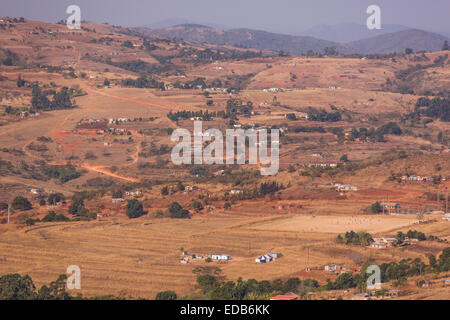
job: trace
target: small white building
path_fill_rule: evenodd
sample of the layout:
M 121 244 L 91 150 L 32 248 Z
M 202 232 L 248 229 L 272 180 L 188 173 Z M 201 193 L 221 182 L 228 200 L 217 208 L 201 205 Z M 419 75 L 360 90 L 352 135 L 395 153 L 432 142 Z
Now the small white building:
M 229 255 L 223 254 L 212 254 L 209 256 L 212 260 L 221 261 L 226 261 L 231 260 L 231 257 Z
M 33 195 L 34 194 L 38 195 L 42 193 L 42 190 L 38 188 L 31 188 L 30 191 Z

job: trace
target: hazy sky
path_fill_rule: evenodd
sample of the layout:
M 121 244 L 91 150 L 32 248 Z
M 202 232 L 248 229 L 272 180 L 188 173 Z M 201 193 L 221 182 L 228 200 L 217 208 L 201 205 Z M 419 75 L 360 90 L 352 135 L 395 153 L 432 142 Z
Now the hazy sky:
M 430 30 L 450 32 L 450 0 L 444 0 L 265 0 L 87 0 L 0 0 L 0 16 L 22 16 L 28 18 L 50 22 L 54 22 L 69 17 L 65 12 L 68 5 L 75 4 L 80 6 L 83 20 L 102 22 L 124 26 L 139 26 L 153 23 L 168 19 L 181 18 L 194 22 L 205 23 L 211 23 L 233 27 L 247 27 L 277 32 L 298 33 L 312 26 L 323 24 L 335 24 L 345 22 L 352 22 L 364 24 L 367 18 L 366 9 L 370 4 L 376 4 L 380 6 L 382 23 L 391 24 L 398 24 Z

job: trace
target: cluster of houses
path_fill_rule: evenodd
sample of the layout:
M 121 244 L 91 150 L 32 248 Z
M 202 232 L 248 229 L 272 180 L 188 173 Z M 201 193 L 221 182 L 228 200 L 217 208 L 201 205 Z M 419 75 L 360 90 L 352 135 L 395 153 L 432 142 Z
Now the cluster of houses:
M 180 259 L 180 263 L 186 264 L 191 262 L 189 261 L 196 259 L 196 260 L 200 260 L 204 258 L 204 256 L 195 254 L 193 254 L 189 253 L 185 251 L 181 254 L 184 256 Z M 221 262 L 226 262 L 230 260 L 231 260 L 231 256 L 226 254 L 211 254 L 207 257 L 214 261 Z
M 113 119 L 115 118 L 110 118 L 109 120 L 108 118 L 108 123 L 111 124 L 116 124 L 130 121 L 130 119 L 128 118 L 121 118 Z
M 140 190 L 137 190 L 133 191 L 126 191 L 125 194 L 127 196 L 139 197 L 142 196 L 142 192 Z
M 186 185 L 188 186 L 185 186 L 185 191 L 187 192 L 191 192 L 199 189 L 198 188 L 197 186 Z
M 283 256 L 282 255 L 282 254 L 278 252 L 270 252 L 265 255 L 257 257 L 255 260 L 255 262 L 260 263 L 266 263 L 271 262 Z
M 218 92 L 227 93 L 228 88 L 215 87 L 211 87 L 213 88 L 206 88 L 205 91 L 208 92 Z
M 337 167 L 337 162 L 331 161 L 308 161 L 308 162 L 307 166 L 310 167 L 318 168 L 319 167 L 324 168 L 328 167 L 333 168 Z
M 100 119 L 88 118 L 84 118 L 86 119 L 81 119 L 78 124 L 87 124 L 91 125 L 100 123 L 104 123 L 105 121 L 105 119 Z
M 128 133 L 128 129 L 124 128 L 108 128 L 108 132 L 114 134 L 121 134 Z
M 382 249 L 399 246 L 399 242 L 398 242 L 397 238 L 389 237 L 382 237 L 378 238 L 374 238 L 372 244 L 371 242 L 370 247 L 378 249 Z M 414 238 L 405 238 L 400 245 L 402 246 L 406 246 L 415 244 L 419 242 L 419 240 Z
M 90 118 L 86 119 L 82 119 L 77 123 L 76 130 L 73 131 L 76 133 L 91 132 L 95 130 L 97 134 L 101 134 L 105 133 L 107 120 L 105 119 L 99 119 Z
M 329 264 L 324 266 L 324 270 L 328 272 L 336 274 L 347 273 L 356 273 L 361 271 L 359 270 L 354 268 L 344 267 L 344 266 L 340 264 L 336 264 L 332 263 L 334 264 Z
M 426 177 L 422 176 L 410 175 L 412 176 L 402 176 L 401 180 L 402 179 L 404 181 L 424 181 L 431 182 L 433 181 L 433 177 L 427 176 Z
M 400 295 L 401 291 L 397 289 L 393 289 L 383 290 L 372 289 L 365 293 L 361 293 L 355 294 L 350 298 L 353 300 L 377 300 L 389 298 L 394 298 Z M 446 279 L 438 281 L 436 280 L 430 281 L 424 281 L 421 286 L 423 288 L 431 288 L 439 286 L 443 286 L 445 287 L 450 286 L 450 279 Z
M 201 255 L 191 254 L 187 252 L 183 252 L 183 258 L 180 259 L 180 263 L 186 264 L 190 262 L 191 259 L 199 259 L 197 260 L 203 259 L 203 256 Z
M 263 92 L 268 92 L 272 93 L 283 92 L 287 91 L 287 90 L 283 88 L 279 88 L 273 87 L 274 88 L 269 88 L 263 89 Z
M 374 240 L 370 245 L 370 247 L 380 249 L 391 247 L 395 247 L 398 243 L 398 241 L 396 238 L 390 237 L 382 237 L 380 238 L 376 238 L 372 239 Z
M 334 182 L 333 181 L 332 186 L 336 188 L 336 190 L 340 192 L 345 191 L 357 191 L 360 189 L 356 186 L 348 184 L 344 184 L 340 182 Z
M 142 191 L 138 190 L 134 190 L 136 191 L 126 191 L 125 194 L 126 196 L 131 197 L 139 197 L 143 195 Z M 112 198 L 112 203 L 119 204 L 126 201 L 124 198 Z

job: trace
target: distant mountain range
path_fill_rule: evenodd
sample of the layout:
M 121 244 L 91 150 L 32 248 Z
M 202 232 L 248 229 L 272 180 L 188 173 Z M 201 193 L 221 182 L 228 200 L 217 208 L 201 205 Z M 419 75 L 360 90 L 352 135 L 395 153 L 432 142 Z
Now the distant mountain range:
M 374 53 L 404 52 L 405 48 L 411 48 L 415 51 L 437 51 L 441 50 L 445 40 L 450 40 L 446 37 L 436 33 L 415 29 L 407 29 L 409 30 L 400 31 L 381 35 L 366 39 L 350 42 L 348 45 L 361 54 Z
M 262 50 L 278 51 L 282 50 L 294 54 L 306 53 L 308 50 L 321 51 L 326 47 L 337 47 L 343 51 L 346 47 L 334 42 L 309 37 L 270 33 L 265 31 L 249 29 L 239 29 L 223 30 L 217 29 L 207 26 L 195 24 L 183 24 L 172 27 L 148 30 L 148 32 L 172 39 L 182 39 L 186 41 L 201 43 L 207 43 L 217 45 L 230 45 L 238 47 L 251 48 Z
M 298 34 L 300 36 L 308 36 L 330 41 L 345 43 L 373 37 L 379 35 L 401 31 L 409 29 L 408 27 L 400 25 L 388 24 L 383 24 L 381 29 L 369 30 L 366 25 L 364 25 L 353 23 L 341 23 L 343 24 L 329 25 L 319 25 L 308 29 Z
M 441 49 L 444 42 L 448 37 L 436 33 L 415 29 L 411 29 L 398 25 L 385 25 L 383 29 L 374 31 L 368 29 L 364 26 L 356 24 L 344 24 L 333 26 L 321 26 L 309 29 L 300 35 L 292 35 L 273 33 L 265 31 L 243 28 L 226 30 L 198 24 L 186 23 L 179 25 L 154 29 L 144 28 L 138 28 L 140 32 L 154 34 L 173 39 L 181 39 L 186 41 L 219 45 L 225 45 L 262 50 L 282 51 L 295 55 L 305 54 L 310 50 L 317 52 L 323 52 L 326 47 L 334 47 L 338 52 L 347 54 L 354 53 L 368 54 L 377 53 L 404 52 L 405 48 L 410 48 L 416 51 L 436 51 Z

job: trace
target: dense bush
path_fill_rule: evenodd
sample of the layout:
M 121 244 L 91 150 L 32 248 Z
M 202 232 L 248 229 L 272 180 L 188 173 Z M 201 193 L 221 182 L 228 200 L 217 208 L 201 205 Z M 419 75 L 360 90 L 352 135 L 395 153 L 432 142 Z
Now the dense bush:
M 130 218 L 137 218 L 143 215 L 147 214 L 147 212 L 143 210 L 143 204 L 139 201 L 136 199 L 131 199 L 133 200 L 129 200 L 127 204 L 126 215 Z
M 37 293 L 36 291 L 36 287 L 31 277 L 28 275 L 21 276 L 20 274 L 7 274 L 0 277 L 0 300 L 68 300 L 73 299 L 66 290 L 67 275 L 60 275 L 57 280 L 52 282 L 48 285 L 42 286 Z
M 162 291 L 164 292 L 160 292 L 156 295 L 155 300 L 177 300 L 177 294 L 173 291 Z
M 30 201 L 26 198 L 21 196 L 16 196 L 18 197 L 15 197 L 12 203 L 12 208 L 16 210 L 28 210 L 32 209 L 32 205 Z
M 171 215 L 172 218 L 189 218 L 190 216 L 190 214 L 188 210 L 182 208 L 182 206 L 177 202 L 172 202 L 169 206 L 168 210 Z

